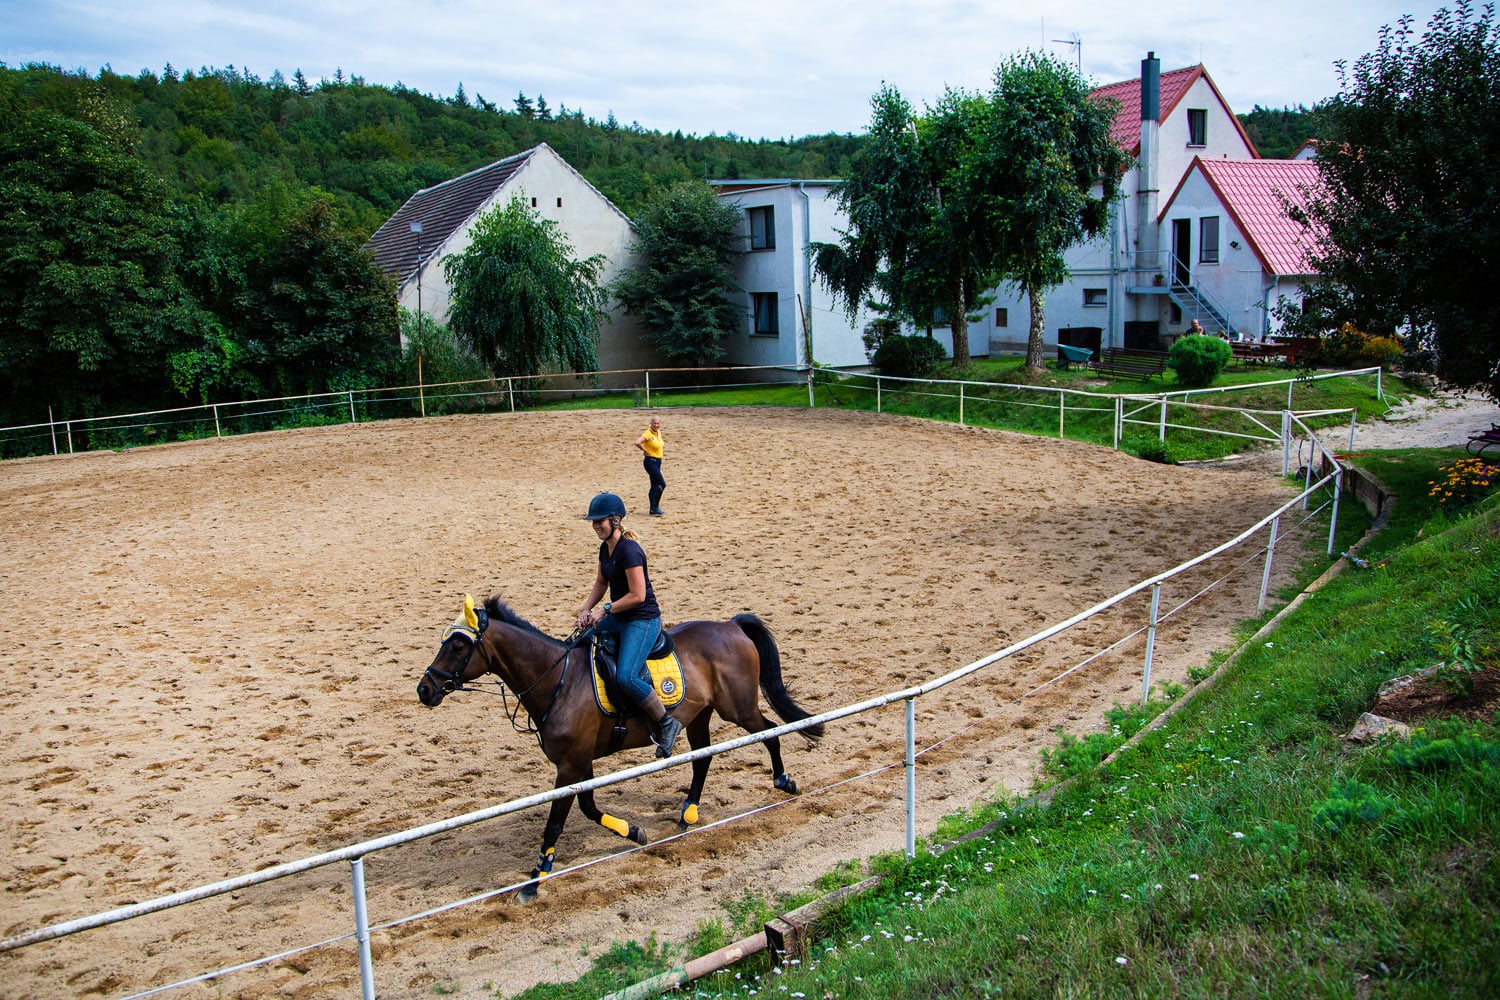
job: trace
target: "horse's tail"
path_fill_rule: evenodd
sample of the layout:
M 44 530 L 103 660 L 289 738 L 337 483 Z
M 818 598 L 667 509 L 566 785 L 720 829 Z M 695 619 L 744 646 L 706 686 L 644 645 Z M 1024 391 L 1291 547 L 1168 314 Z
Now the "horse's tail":
M 760 659 L 760 686 L 775 713 L 787 724 L 811 717 L 810 713 L 801 708 L 792 698 L 783 681 L 779 652 L 769 628 L 754 614 L 737 614 L 732 620 L 754 644 Z M 820 723 L 798 731 L 811 740 L 819 739 L 824 733 L 824 726 Z

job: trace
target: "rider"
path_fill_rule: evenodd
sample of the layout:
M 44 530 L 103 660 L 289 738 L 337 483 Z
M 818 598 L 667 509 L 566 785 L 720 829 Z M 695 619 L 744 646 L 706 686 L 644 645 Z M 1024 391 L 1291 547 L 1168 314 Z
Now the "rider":
M 622 498 L 608 492 L 595 495 L 584 518 L 590 521 L 600 542 L 596 578 L 576 621 L 577 628 L 596 626 L 597 632 L 616 632 L 619 636 L 618 669 L 617 678 L 622 689 L 639 705 L 651 724 L 658 757 L 668 757 L 683 726 L 675 717 L 667 713 L 651 682 L 646 665 L 646 657 L 661 631 L 661 616 L 647 570 L 647 558 L 634 533 L 620 526 L 627 512 Z M 608 587 L 610 597 L 599 610 L 595 607 Z

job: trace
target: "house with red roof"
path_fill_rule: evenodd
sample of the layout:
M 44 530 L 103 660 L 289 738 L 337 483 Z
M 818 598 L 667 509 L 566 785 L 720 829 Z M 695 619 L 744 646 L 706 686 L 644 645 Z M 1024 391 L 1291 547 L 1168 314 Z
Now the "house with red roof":
M 1257 161 L 1259 153 L 1203 65 L 1162 72 L 1154 53 L 1147 53 L 1139 78 L 1098 87 L 1092 97 L 1117 102 L 1113 131 L 1117 143 L 1135 160 L 1123 179 L 1107 231 L 1067 253 L 1071 278 L 1049 291 L 1045 305 L 1047 343 L 1066 342 L 1092 347 L 1159 348 L 1185 329 L 1194 317 L 1223 329 L 1233 324 L 1214 319 L 1215 310 L 1242 316 L 1241 302 L 1220 307 L 1208 298 L 1215 283 L 1203 284 L 1193 241 L 1172 242 L 1179 231 L 1163 222 L 1159 203 L 1164 193 L 1176 192 L 1197 162 Z M 1029 303 L 1017 289 L 1001 288 L 981 324 L 989 326 L 989 354 L 1024 352 L 1029 330 Z M 1261 334 L 1258 324 L 1248 331 Z
M 1173 253 L 1171 287 L 1189 284 L 1195 289 L 1194 302 L 1206 305 L 1196 316 L 1209 332 L 1224 331 L 1233 339 L 1259 340 L 1275 330 L 1274 308 L 1281 297 L 1300 303 L 1303 284 L 1317 273 L 1309 260 L 1306 232 L 1286 214 L 1289 207 L 1304 208 L 1320 182 L 1317 166 L 1313 160 L 1228 160 L 1195 158 L 1185 176 L 1169 197 L 1160 214 L 1161 232 L 1169 235 Z

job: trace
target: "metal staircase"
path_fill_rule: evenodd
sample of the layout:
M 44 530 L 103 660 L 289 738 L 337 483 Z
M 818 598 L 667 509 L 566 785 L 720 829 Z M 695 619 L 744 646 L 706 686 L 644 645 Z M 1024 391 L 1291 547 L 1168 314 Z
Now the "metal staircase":
M 1237 331 L 1228 318 L 1228 311 L 1203 288 L 1175 282 L 1168 286 L 1168 294 L 1171 300 L 1179 306 L 1187 318 L 1199 320 L 1206 330 L 1221 329 L 1232 339 L 1236 339 Z

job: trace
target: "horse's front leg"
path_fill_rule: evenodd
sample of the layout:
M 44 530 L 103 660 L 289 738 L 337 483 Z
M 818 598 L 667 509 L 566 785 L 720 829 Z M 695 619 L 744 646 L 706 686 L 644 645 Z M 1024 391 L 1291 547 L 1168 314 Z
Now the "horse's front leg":
M 595 803 L 592 791 L 582 791 L 578 796 L 580 809 L 592 820 L 615 834 L 644 846 L 649 842 L 646 834 L 639 826 L 607 813 L 602 812 Z
M 540 884 L 551 872 L 555 858 L 555 845 L 560 836 L 573 803 L 574 797 L 570 795 L 556 800 L 552 803 L 544 833 L 542 847 L 538 863 L 531 873 L 532 880 L 521 887 L 518 893 L 519 900 L 524 903 L 535 901 Z M 572 782 L 566 782 L 559 776 L 556 788 Z
M 698 822 L 699 818 L 699 805 L 712 757 L 702 757 L 694 760 L 692 764 L 692 777 L 688 796 L 682 806 L 679 819 L 679 826 L 685 828 Z M 712 709 L 706 708 L 687 724 L 686 730 L 691 749 L 696 750 L 708 745 L 709 741 L 709 725 L 712 713 Z

